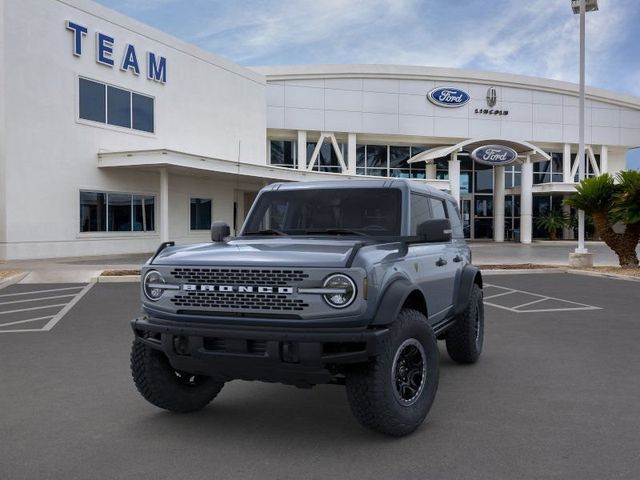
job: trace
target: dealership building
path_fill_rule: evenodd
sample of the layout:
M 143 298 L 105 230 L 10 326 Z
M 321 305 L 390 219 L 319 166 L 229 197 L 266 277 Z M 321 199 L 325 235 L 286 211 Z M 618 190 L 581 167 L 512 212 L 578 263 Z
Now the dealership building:
M 450 191 L 458 200 L 469 239 L 528 242 L 548 235 L 536 227 L 535 218 L 564 207 L 561 200 L 574 191 L 577 177 L 578 87 L 572 83 L 493 72 L 410 66 L 364 65 L 316 65 L 245 68 L 87 0 L 0 0 L 0 260 L 145 252 L 153 251 L 162 240 L 190 243 L 208 241 L 211 219 L 224 221 L 238 231 L 259 188 L 274 182 L 364 178 L 406 178 Z M 626 152 L 640 144 L 640 98 L 588 87 L 586 105 L 587 176 L 624 169 Z M 572 230 L 566 229 L 559 238 L 571 238 Z

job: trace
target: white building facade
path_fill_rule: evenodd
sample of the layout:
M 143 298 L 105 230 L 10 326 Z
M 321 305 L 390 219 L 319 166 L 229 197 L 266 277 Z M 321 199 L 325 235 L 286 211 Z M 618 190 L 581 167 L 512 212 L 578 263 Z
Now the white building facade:
M 257 191 L 268 182 L 371 177 L 409 178 L 451 191 L 459 200 L 468 238 L 528 242 L 547 235 L 536 226 L 535 218 L 562 207 L 562 199 L 575 189 L 578 128 L 577 85 L 557 81 L 495 73 L 424 67 L 350 65 L 243 68 L 87 0 L 0 0 L 0 260 L 150 252 L 162 241 L 194 243 L 208 240 L 211 219 L 225 221 L 238 230 Z M 640 145 L 640 98 L 594 89 L 588 89 L 586 113 L 588 175 L 623 170 L 627 149 Z M 493 145 L 512 149 L 516 156 L 506 165 L 494 166 L 475 161 L 470 154 L 477 148 Z M 558 235 L 569 239 L 573 231 L 566 229 Z

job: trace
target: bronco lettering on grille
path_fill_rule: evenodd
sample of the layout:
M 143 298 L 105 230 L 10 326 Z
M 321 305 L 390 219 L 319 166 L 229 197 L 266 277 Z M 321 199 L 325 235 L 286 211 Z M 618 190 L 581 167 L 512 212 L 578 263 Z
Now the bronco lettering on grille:
M 206 285 L 182 284 L 182 291 L 214 292 L 229 293 L 261 293 L 270 294 L 274 293 L 279 294 L 294 294 L 294 288 L 285 286 L 284 287 L 256 286 L 234 285 Z

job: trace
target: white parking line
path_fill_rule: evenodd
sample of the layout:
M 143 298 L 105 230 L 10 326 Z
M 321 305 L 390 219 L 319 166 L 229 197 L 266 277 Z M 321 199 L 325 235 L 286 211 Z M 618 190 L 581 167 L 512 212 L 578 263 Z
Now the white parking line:
M 36 298 L 25 300 L 21 300 L 5 302 L 0 304 L 18 303 L 60 298 L 67 297 L 74 297 L 67 303 L 57 304 L 19 309 L 0 312 L 0 315 L 25 312 L 50 308 L 57 308 L 62 307 L 60 311 L 53 315 L 18 320 L 0 323 L 0 333 L 42 332 L 51 330 L 95 284 L 90 282 L 89 284 L 77 287 L 67 287 L 63 288 L 42 290 L 3 295 L 4 297 L 16 295 L 25 295 L 39 293 L 45 293 L 57 291 L 80 290 L 78 293 Z M 39 320 L 49 320 L 45 325 L 40 328 L 3 330 L 3 327 L 28 323 L 37 321 Z
M 9 304 L 22 303 L 34 302 L 46 300 L 63 298 L 68 297 L 72 297 L 76 295 L 77 294 L 65 294 L 67 295 L 63 295 L 44 297 L 40 297 L 32 299 L 19 300 L 15 300 L 6 302 L 0 302 L 0 305 L 5 305 Z
M 75 290 L 81 290 L 85 286 L 77 286 L 75 287 L 69 287 L 53 289 L 37 290 L 25 292 L 21 292 L 9 294 L 4 294 L 0 295 L 0 298 L 5 297 L 24 295 L 30 295 L 38 293 L 46 293 L 62 291 Z
M 486 287 L 492 287 L 507 291 L 485 297 L 485 304 L 497 308 L 509 311 L 515 313 L 529 313 L 552 312 L 570 311 L 593 310 L 599 310 L 603 308 L 573 301 L 539 294 L 527 291 L 519 290 L 492 284 L 485 284 Z M 486 302 L 487 299 L 492 299 L 509 295 L 515 293 L 519 293 L 538 298 L 532 301 L 528 301 L 518 305 L 512 306 L 506 306 L 491 302 Z M 573 305 L 568 307 L 529 309 L 524 308 L 532 305 L 541 303 L 546 301 L 553 301 Z

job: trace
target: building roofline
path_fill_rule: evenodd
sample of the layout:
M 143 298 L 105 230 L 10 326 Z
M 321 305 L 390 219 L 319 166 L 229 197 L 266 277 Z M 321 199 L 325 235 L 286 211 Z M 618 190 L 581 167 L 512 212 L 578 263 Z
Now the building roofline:
M 425 80 L 433 80 L 447 82 L 477 82 L 490 83 L 495 85 L 521 88 L 525 87 L 542 91 L 578 96 L 580 87 L 576 83 L 531 76 L 468 69 L 403 65 L 371 64 L 333 64 L 315 65 L 286 65 L 249 67 L 257 72 L 266 76 L 267 81 L 312 79 L 355 78 L 379 78 Z M 621 105 L 636 109 L 640 109 L 640 97 L 593 87 L 586 87 L 586 95 L 588 99 Z

